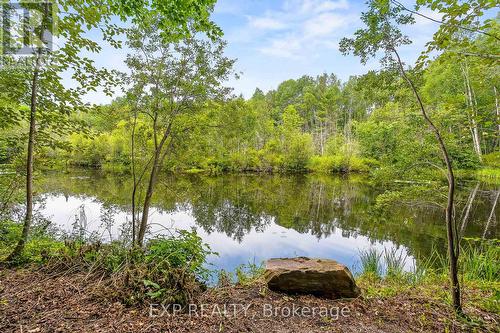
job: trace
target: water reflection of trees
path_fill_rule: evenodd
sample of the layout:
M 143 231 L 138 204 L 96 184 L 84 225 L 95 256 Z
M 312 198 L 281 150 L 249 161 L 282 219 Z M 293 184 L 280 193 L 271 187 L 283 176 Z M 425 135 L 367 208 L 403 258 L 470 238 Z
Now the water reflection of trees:
M 441 210 L 437 208 L 401 205 L 384 210 L 374 209 L 375 197 L 383 191 L 368 185 L 362 178 L 352 177 L 348 180 L 338 177 L 310 175 L 295 176 L 275 175 L 227 175 L 222 177 L 192 176 L 178 177 L 171 175 L 163 177 L 153 201 L 156 208 L 164 212 L 188 211 L 192 214 L 198 226 L 208 233 L 220 232 L 240 242 L 251 230 L 263 231 L 273 222 L 285 228 L 293 229 L 300 233 L 310 233 L 319 238 L 328 237 L 339 229 L 344 237 L 355 237 L 362 235 L 378 241 L 388 240 L 405 246 L 413 253 L 429 253 L 434 245 L 444 243 L 445 232 Z M 125 177 L 94 174 L 86 178 L 67 176 L 47 177 L 43 183 L 43 191 L 53 191 L 69 195 L 84 195 L 93 196 L 104 202 L 120 206 L 124 210 L 129 209 L 131 182 Z M 487 206 L 491 201 L 476 199 L 474 210 L 475 220 L 468 223 L 466 232 L 468 236 L 482 237 L 485 222 L 490 214 L 491 207 Z M 461 195 L 465 203 L 470 191 L 462 191 Z
M 339 178 L 324 177 L 320 178 L 309 176 L 259 176 L 247 175 L 210 178 L 191 177 L 189 181 L 190 186 L 182 186 L 183 190 L 176 192 L 186 196 L 178 199 L 190 203 L 197 224 L 207 232 L 219 231 L 237 240 L 241 240 L 244 235 L 252 230 L 263 231 L 271 221 L 286 228 L 290 228 L 302 233 L 311 233 L 319 238 L 327 237 L 343 224 L 343 221 L 354 217 L 354 213 L 364 211 L 370 203 L 370 192 L 363 183 L 348 182 Z M 179 179 L 163 182 L 165 189 L 174 189 L 179 183 Z

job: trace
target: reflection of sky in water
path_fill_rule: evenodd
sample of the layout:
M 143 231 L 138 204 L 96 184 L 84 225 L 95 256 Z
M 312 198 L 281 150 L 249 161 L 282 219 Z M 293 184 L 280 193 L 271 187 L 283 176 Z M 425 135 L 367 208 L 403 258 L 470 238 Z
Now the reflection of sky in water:
M 395 249 L 396 245 L 389 241 L 375 241 L 360 235 L 348 237 L 342 235 L 342 230 L 338 227 L 328 237 L 319 239 L 310 233 L 302 234 L 292 229 L 288 229 L 271 222 L 261 233 L 253 229 L 243 237 L 240 243 L 224 233 L 216 231 L 209 233 L 198 227 L 197 231 L 200 236 L 219 256 L 210 256 L 209 261 L 215 268 L 232 271 L 239 265 L 254 262 L 258 263 L 269 258 L 302 256 L 334 259 L 346 265 L 356 272 L 359 267 L 359 251 L 374 248 L 380 251 Z M 81 206 L 84 205 L 85 214 L 87 218 L 87 228 L 89 232 L 96 231 L 105 239 L 109 238 L 107 230 L 101 224 L 100 219 L 102 204 L 94 198 L 57 195 L 47 195 L 45 199 L 45 205 L 40 212 L 55 223 L 63 230 L 70 232 L 75 221 L 75 215 L 79 215 Z M 189 211 L 179 211 L 171 213 L 164 213 L 153 208 L 150 215 L 150 233 L 154 235 L 168 233 L 164 228 L 179 229 L 190 229 L 196 226 L 196 222 Z M 115 223 L 112 229 L 113 238 L 117 236 L 121 224 L 130 221 L 130 214 L 119 210 L 114 216 Z M 408 256 L 407 265 L 408 270 L 413 264 L 413 259 Z M 403 256 L 407 255 L 406 249 L 402 247 L 397 250 L 402 251 Z

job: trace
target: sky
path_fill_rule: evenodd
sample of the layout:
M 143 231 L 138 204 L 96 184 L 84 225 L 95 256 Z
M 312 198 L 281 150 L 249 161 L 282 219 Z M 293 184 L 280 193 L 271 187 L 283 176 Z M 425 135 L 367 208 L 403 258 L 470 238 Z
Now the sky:
M 334 73 L 344 82 L 352 75 L 358 75 L 380 67 L 377 60 L 370 61 L 366 66 L 361 65 L 359 59 L 351 55 L 343 56 L 338 49 L 338 43 L 342 37 L 351 36 L 356 29 L 363 27 L 360 16 L 366 8 L 365 0 L 218 0 L 212 18 L 222 29 L 228 44 L 226 51 L 228 57 L 237 59 L 234 70 L 241 74 L 239 79 L 232 79 L 225 84 L 234 88 L 234 94 L 250 98 L 257 87 L 265 91 L 276 88 L 283 80 L 296 79 L 304 75 L 316 76 L 325 73 Z M 414 43 L 400 49 L 403 60 L 408 64 L 413 64 L 427 41 L 431 40 L 433 33 L 438 29 L 438 24 L 426 19 L 416 17 L 416 23 L 405 32 Z M 129 50 L 123 49 L 117 50 L 105 46 L 101 53 L 93 56 L 97 65 L 127 71 L 123 62 Z M 112 98 L 105 96 L 101 91 L 86 96 L 86 102 L 101 104 L 109 103 Z M 439 14 L 423 10 L 423 14 L 439 19 Z M 400 1 L 411 8 L 413 1 Z

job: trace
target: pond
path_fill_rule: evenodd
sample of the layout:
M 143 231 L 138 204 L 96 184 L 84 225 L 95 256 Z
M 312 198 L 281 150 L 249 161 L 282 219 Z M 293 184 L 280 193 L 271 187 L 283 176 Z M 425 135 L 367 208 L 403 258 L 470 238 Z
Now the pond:
M 208 258 L 212 268 L 232 271 L 241 264 L 260 263 L 268 258 L 299 256 L 330 258 L 345 264 L 355 272 L 359 270 L 359 252 L 368 249 L 396 251 L 406 258 L 407 268 L 411 269 L 418 260 L 427 256 L 433 251 L 445 251 L 446 237 L 443 210 L 436 205 L 409 203 L 382 209 L 376 207 L 377 196 L 385 191 L 372 185 L 361 176 L 279 175 L 243 174 L 218 176 L 188 175 L 183 176 L 165 175 L 158 184 L 150 217 L 151 226 L 147 237 L 169 233 L 176 229 L 196 229 L 198 233 L 217 255 Z M 132 182 L 129 177 L 119 176 L 92 171 L 75 171 L 67 174 L 51 173 L 37 179 L 39 201 L 37 205 L 38 213 L 68 234 L 84 228 L 85 235 L 106 239 L 118 239 L 131 220 L 130 197 Z M 463 225 L 463 234 L 468 237 L 498 238 L 500 232 L 497 219 L 499 207 L 492 213 L 492 202 L 498 189 L 490 185 L 471 182 L 461 187 L 457 198 L 465 203 L 476 189 L 474 200 L 470 206 L 469 218 Z

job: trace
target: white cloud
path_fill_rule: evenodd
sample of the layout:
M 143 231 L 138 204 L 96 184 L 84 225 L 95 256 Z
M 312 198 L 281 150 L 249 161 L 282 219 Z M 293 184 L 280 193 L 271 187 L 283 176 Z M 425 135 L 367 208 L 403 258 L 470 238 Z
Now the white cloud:
M 215 5 L 214 12 L 216 14 L 229 14 L 236 15 L 240 14 L 245 11 L 247 1 L 222 0 L 218 0 Z
M 443 15 L 439 12 L 433 11 L 429 8 L 425 8 L 421 10 L 418 12 L 424 16 L 416 15 L 414 15 L 415 19 L 415 25 L 418 26 L 425 26 L 433 24 L 438 24 L 430 19 L 441 21 Z
M 295 12 L 295 14 L 307 14 L 318 13 L 340 9 L 348 9 L 349 5 L 347 0 L 329 1 L 331 0 L 286 0 L 283 7 L 284 11 L 291 12 Z
M 283 22 L 275 18 L 269 17 L 260 17 L 248 16 L 249 26 L 253 28 L 265 30 L 280 30 L 285 28 L 286 26 L 287 25 Z
M 305 22 L 304 31 L 307 36 L 316 37 L 322 36 L 330 34 L 336 30 L 336 29 L 340 28 L 346 24 L 346 18 L 347 17 L 332 13 L 323 13 L 316 17 L 312 18 Z
M 298 54 L 297 54 L 300 50 L 302 46 L 301 40 L 296 38 L 292 36 L 282 38 L 278 39 L 273 39 L 269 40 L 270 45 L 260 48 L 260 51 L 265 54 L 278 57 L 289 58 L 298 58 Z
M 347 0 L 341 0 L 339 1 L 324 1 L 317 5 L 316 10 L 318 12 L 330 11 L 340 9 L 345 9 L 345 10 L 349 8 L 349 4 L 348 4 Z
M 349 3 L 345 0 L 332 1 L 328 0 L 286 0 L 280 10 L 269 11 L 260 17 L 249 17 L 248 25 L 246 30 L 257 29 L 261 32 L 265 30 L 269 33 L 264 35 L 253 32 L 255 38 L 263 38 L 264 42 L 258 49 L 262 54 L 285 58 L 304 58 L 316 53 L 316 49 L 325 47 L 332 48 L 342 33 L 353 19 L 352 15 L 348 15 L 345 11 L 349 8 Z

